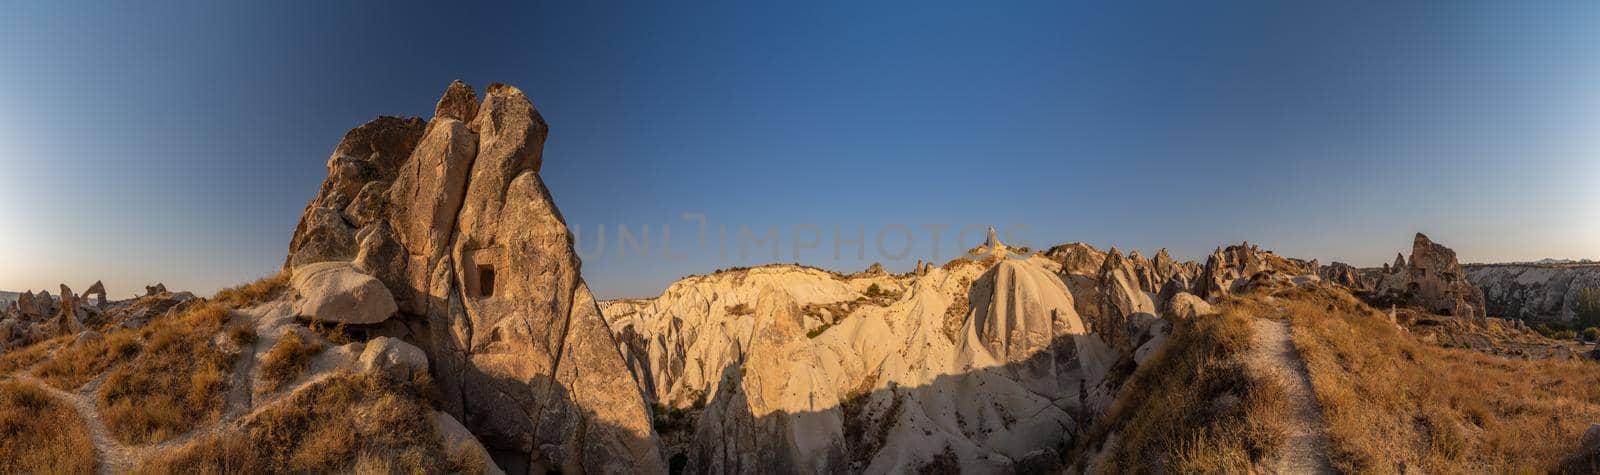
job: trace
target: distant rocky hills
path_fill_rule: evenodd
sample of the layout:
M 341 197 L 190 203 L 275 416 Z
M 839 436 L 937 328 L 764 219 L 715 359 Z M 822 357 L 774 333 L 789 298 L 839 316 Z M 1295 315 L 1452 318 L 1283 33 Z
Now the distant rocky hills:
M 1585 326 L 1600 325 L 1600 265 L 1579 263 L 1555 264 L 1483 264 L 1466 266 L 1467 278 L 1484 291 L 1489 312 L 1511 318 Z

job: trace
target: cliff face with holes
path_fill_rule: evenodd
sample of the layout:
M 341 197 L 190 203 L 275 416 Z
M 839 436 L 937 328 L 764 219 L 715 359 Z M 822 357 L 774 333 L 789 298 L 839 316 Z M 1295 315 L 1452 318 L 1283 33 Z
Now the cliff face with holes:
M 501 463 L 514 471 L 613 472 L 665 472 L 645 402 L 580 272 L 571 235 L 539 175 L 547 125 L 526 96 L 513 86 L 491 84 L 480 102 L 472 88 L 458 81 L 449 85 L 430 120 L 381 117 L 349 131 L 328 161 L 328 177 L 308 206 L 292 238 L 285 267 L 291 270 L 325 262 L 349 262 L 356 272 L 381 282 L 395 302 L 393 318 L 367 318 L 351 326 L 364 334 L 393 336 L 415 344 L 428 354 L 446 411 L 458 418 L 492 450 Z

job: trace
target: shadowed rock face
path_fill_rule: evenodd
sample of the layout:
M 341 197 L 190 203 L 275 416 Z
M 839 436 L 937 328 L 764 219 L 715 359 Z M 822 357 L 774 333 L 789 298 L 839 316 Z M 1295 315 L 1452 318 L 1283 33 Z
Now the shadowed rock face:
M 548 127 L 526 96 L 513 86 L 491 84 L 479 105 L 471 88 L 458 80 L 446 90 L 431 121 L 382 117 L 349 132 L 329 160 L 329 175 L 291 240 L 286 268 L 327 261 L 351 262 L 390 289 L 412 341 L 428 351 L 445 408 L 500 454 L 519 454 L 505 464 L 534 471 L 656 473 L 665 471 L 644 401 L 581 275 L 571 236 L 538 173 Z

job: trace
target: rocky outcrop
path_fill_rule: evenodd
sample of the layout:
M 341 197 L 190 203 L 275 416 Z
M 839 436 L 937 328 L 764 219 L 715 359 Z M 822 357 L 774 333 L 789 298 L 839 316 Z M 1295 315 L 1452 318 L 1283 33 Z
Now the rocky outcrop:
M 82 294 L 86 297 L 91 295 L 96 297 L 96 307 L 103 309 L 108 302 L 107 293 L 104 284 L 100 281 L 96 281 Z
M 87 312 L 79 308 L 79 297 L 67 286 L 61 283 L 60 287 L 61 295 L 61 303 L 52 324 L 56 335 L 74 335 L 83 330 L 83 321 L 87 319 Z
M 1600 265 L 1568 264 L 1564 265 L 1516 264 L 1494 264 L 1490 265 L 1468 265 L 1464 267 L 1467 279 L 1483 291 L 1487 313 L 1500 317 L 1558 322 L 1600 322 Z
M 421 349 L 395 338 L 381 336 L 365 343 L 362 351 L 356 362 L 356 369 L 360 372 L 377 375 L 396 381 L 411 381 L 415 375 L 428 373 L 429 367 L 427 357 Z
M 1140 288 L 1144 291 L 1149 292 L 1157 292 L 1166 281 L 1161 279 L 1155 270 L 1151 261 L 1145 258 L 1136 250 L 1130 252 L 1127 257 L 1127 262 L 1131 265 Z
M 26 291 L 19 295 L 16 303 L 21 316 L 28 319 L 37 319 L 42 313 L 38 307 L 35 295 L 30 291 Z
M 1159 287 L 1174 279 L 1181 279 L 1186 282 L 1192 278 L 1192 274 L 1185 267 L 1170 256 L 1165 248 L 1161 248 L 1151 260 L 1152 269 Z
M 81 334 L 88 329 L 100 329 L 113 323 L 108 317 L 125 315 L 128 309 L 138 301 L 109 302 L 105 297 L 103 284 L 97 282 L 90 286 L 90 292 L 82 295 L 76 293 L 66 284 L 59 285 L 59 298 L 54 297 L 47 290 L 36 293 L 31 291 L 15 294 L 17 301 L 8 303 L 0 312 L 0 350 L 27 345 L 55 337 Z M 91 293 L 97 298 L 92 306 L 88 301 Z
M 1222 296 L 1264 285 L 1277 285 L 1300 281 L 1306 279 L 1317 280 L 1318 269 L 1312 262 L 1282 257 L 1244 241 L 1240 244 L 1216 249 L 1208 259 L 1197 280 L 1195 290 L 1198 296 L 1213 301 Z
M 1564 458 L 1557 473 L 1571 474 L 1588 473 L 1595 473 L 1600 470 L 1600 424 L 1593 424 L 1583 433 L 1577 449 L 1571 454 Z
M 1163 316 L 1175 320 L 1183 320 L 1192 319 L 1202 315 L 1207 315 L 1215 313 L 1213 307 L 1206 301 L 1186 292 L 1181 292 L 1176 294 L 1164 304 Z
M 360 324 L 374 324 L 386 320 L 395 314 L 397 307 L 388 289 L 378 280 L 363 273 L 347 262 L 322 262 L 294 268 L 290 283 L 296 295 L 294 308 L 297 315 L 310 320 L 333 323 Z
M 1366 290 L 1370 287 L 1363 278 L 1360 270 L 1351 265 L 1340 262 L 1334 262 L 1331 264 L 1320 268 L 1318 274 L 1324 281 L 1343 286 L 1354 291 L 1361 291 Z
M 411 342 L 428 355 L 445 410 L 464 424 L 498 454 L 520 454 L 504 465 L 540 471 L 661 473 L 665 470 L 642 396 L 582 277 L 570 233 L 539 175 L 547 125 L 522 91 L 499 83 L 489 86 L 480 105 L 470 87 L 457 81 L 440 97 L 432 120 L 381 117 L 348 132 L 328 160 L 328 175 L 293 233 L 284 267 L 295 272 L 298 290 L 302 271 L 314 275 L 338 268 L 338 289 L 322 301 L 331 305 L 364 289 L 385 289 L 391 297 L 349 299 L 372 307 L 343 318 L 352 324 L 371 325 L 388 309 L 397 317 L 369 330 Z M 296 309 L 320 314 L 307 292 L 297 291 Z
M 1046 252 L 1045 256 L 1060 263 L 1063 273 L 1087 276 L 1093 276 L 1097 274 L 1106 257 L 1105 253 L 1087 244 L 1079 242 L 1074 242 L 1053 247 Z
M 347 261 L 354 257 L 356 250 L 354 235 L 356 230 L 345 216 L 345 211 L 368 183 L 392 181 L 401 165 L 410 155 L 422 135 L 426 123 L 416 118 L 379 117 L 350 131 L 344 136 L 327 162 L 328 175 L 315 198 L 309 203 L 291 239 L 285 268 L 318 262 Z
M 1378 284 L 1376 291 L 1379 297 L 1394 302 L 1417 306 L 1434 313 L 1482 320 L 1487 316 L 1484 292 L 1467 280 L 1466 272 L 1457 260 L 1453 250 L 1433 242 L 1420 232 L 1414 238 L 1412 253 L 1408 265 L 1403 258 L 1397 258 L 1396 266 L 1406 265 L 1401 271 L 1386 275 Z

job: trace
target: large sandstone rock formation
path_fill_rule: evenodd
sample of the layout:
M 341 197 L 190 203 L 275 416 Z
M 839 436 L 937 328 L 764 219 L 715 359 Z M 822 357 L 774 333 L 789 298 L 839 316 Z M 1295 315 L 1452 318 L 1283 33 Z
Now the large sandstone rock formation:
M 381 117 L 348 132 L 328 160 L 328 176 L 306 210 L 292 238 L 284 267 L 299 274 L 309 265 L 330 262 L 378 281 L 390 295 L 355 298 L 351 306 L 376 309 L 354 323 L 373 323 L 384 308 L 398 308 L 398 317 L 368 330 L 414 343 L 429 355 L 446 410 L 479 436 L 508 468 L 567 472 L 663 472 L 665 468 L 642 396 L 581 275 L 571 236 L 538 173 L 548 126 L 524 94 L 514 87 L 494 83 L 486 90 L 481 105 L 470 87 L 458 81 L 449 86 L 430 121 Z M 300 291 L 302 303 L 312 296 Z
M 607 302 L 602 307 L 653 398 L 667 411 L 691 414 L 681 429 L 662 432 L 670 454 L 683 458 L 690 472 L 741 473 L 902 473 L 923 470 L 993 473 L 1060 470 L 1061 449 L 1072 445 L 1074 434 L 1112 402 L 1116 388 L 1112 367 L 1131 367 L 1136 356 L 1156 347 L 1165 328 L 1121 253 L 1106 253 L 1080 289 L 1070 289 L 1058 256 L 998 257 L 985 252 L 982 260 L 966 257 L 941 267 L 928 266 L 919 274 L 846 276 L 798 266 L 767 266 L 685 278 L 654 299 Z M 867 298 L 865 290 L 873 286 L 896 297 L 886 300 Z M 1116 269 L 1104 273 L 1114 288 L 1102 289 L 1100 268 Z M 994 241 L 981 249 L 1005 248 Z
M 1408 264 L 1402 257 L 1398 257 L 1395 267 L 1400 269 L 1384 276 L 1377 286 L 1377 292 L 1380 297 L 1411 305 L 1419 306 L 1429 311 L 1446 315 L 1482 320 L 1487 316 L 1484 292 L 1467 280 L 1466 272 L 1457 260 L 1453 250 L 1433 242 L 1420 232 L 1414 238 L 1412 254 Z

